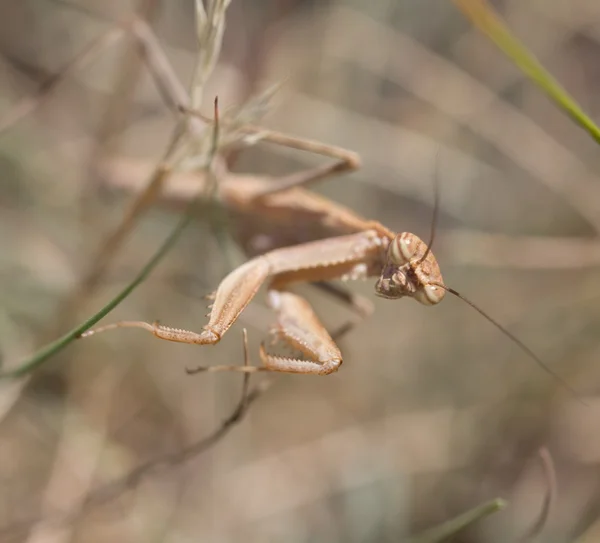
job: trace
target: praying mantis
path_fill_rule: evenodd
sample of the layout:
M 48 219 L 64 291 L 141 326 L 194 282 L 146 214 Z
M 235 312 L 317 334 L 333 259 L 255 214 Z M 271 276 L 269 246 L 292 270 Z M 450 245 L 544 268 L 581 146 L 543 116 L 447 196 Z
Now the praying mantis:
M 198 332 L 142 321 L 121 321 L 86 331 L 80 337 L 87 338 L 106 331 L 122 328 L 140 328 L 163 340 L 198 345 L 216 345 L 236 321 L 264 283 L 268 285 L 267 302 L 276 315 L 276 322 L 271 334 L 274 341 L 280 341 L 301 352 L 303 357 L 290 357 L 271 354 L 263 342 L 260 349 L 261 366 L 214 366 L 196 368 L 188 371 L 276 372 L 325 375 L 338 371 L 344 358 L 336 342 L 305 298 L 293 292 L 290 287 L 298 283 L 314 283 L 344 299 L 355 302 L 358 298 L 329 282 L 375 278 L 375 294 L 390 301 L 407 297 L 427 306 L 437 305 L 449 293 L 463 300 L 495 326 L 547 372 L 569 389 L 568 385 L 519 339 L 467 298 L 444 283 L 438 262 L 432 251 L 437 213 L 438 189 L 431 236 L 427 243 L 416 235 L 408 232 L 396 233 L 377 221 L 362 217 L 353 211 L 307 190 L 308 185 L 329 176 L 355 170 L 361 165 L 356 154 L 341 148 L 298 138 L 248 124 L 235 126 L 236 131 L 259 139 L 313 152 L 336 159 L 332 163 L 278 179 L 232 173 L 221 156 L 215 157 L 215 175 L 218 180 L 217 195 L 223 205 L 240 216 L 239 240 L 250 260 L 226 275 L 215 290 L 207 324 Z M 174 170 L 162 188 L 162 199 L 181 203 L 195 197 L 207 184 L 207 176 Z M 141 193 L 143 188 L 134 186 L 132 172 L 137 166 L 132 160 L 111 157 L 101 164 L 107 183 Z M 161 53 L 152 43 L 149 27 L 137 21 L 130 27 L 146 50 L 146 57 L 155 78 L 170 71 L 167 63 L 151 68 L 152 60 Z M 187 106 L 180 92 L 171 92 L 170 102 L 187 118 L 203 117 L 204 122 L 212 121 Z M 169 84 L 162 84 L 163 91 L 177 89 L 179 82 L 174 80 Z
M 148 330 L 159 339 L 202 345 L 217 344 L 255 295 L 262 284 L 269 280 L 268 303 L 278 316 L 273 335 L 306 354 L 307 360 L 271 355 L 262 345 L 260 355 L 264 364 L 262 368 L 250 366 L 243 371 L 267 370 L 292 373 L 327 374 L 337 371 L 342 362 L 341 352 L 306 300 L 288 289 L 292 283 L 326 281 L 334 279 L 353 280 L 380 275 L 375 290 L 382 297 L 393 299 L 409 296 L 426 305 L 437 304 L 444 296 L 445 290 L 437 261 L 425 243 L 414 234 L 406 233 L 396 235 L 378 222 L 364 219 L 311 193 L 295 187 L 275 194 L 260 196 L 260 192 L 268 188 L 264 182 L 224 185 L 222 193 L 223 200 L 263 215 L 285 212 L 288 222 L 302 231 L 305 222 L 320 212 L 323 222 L 319 226 L 349 233 L 271 250 L 253 258 L 227 275 L 214 293 L 209 322 L 201 333 L 138 321 L 124 321 L 88 331 L 82 336 L 87 337 L 113 328 L 134 327 Z M 238 370 L 237 367 L 212 366 L 208 371 Z M 244 186 L 242 192 L 231 187 Z
M 198 332 L 141 321 L 121 321 L 87 331 L 82 338 L 120 328 L 142 328 L 162 340 L 198 345 L 216 345 L 236 321 L 264 283 L 268 283 L 267 302 L 276 315 L 276 322 L 271 332 L 273 343 L 280 341 L 302 353 L 303 357 L 290 357 L 271 354 L 263 342 L 260 348 L 261 366 L 232 366 L 218 365 L 188 369 L 188 373 L 229 371 L 242 372 L 266 371 L 301 374 L 326 375 L 338 371 L 343 361 L 341 351 L 306 299 L 289 289 L 296 283 L 308 282 L 332 289 L 328 282 L 334 280 L 350 281 L 375 277 L 375 294 L 390 301 L 407 297 L 427 306 L 438 305 L 448 292 L 464 301 L 495 326 L 547 372 L 567 388 L 572 389 L 524 343 L 475 304 L 456 290 L 445 285 L 438 262 L 432 251 L 439 203 L 439 181 L 436 175 L 434 212 L 428 244 L 411 232 L 395 233 L 377 221 L 364 218 L 350 209 L 307 190 L 305 186 L 328 175 L 358 168 L 360 163 L 355 153 L 294 137 L 295 146 L 336 158 L 336 162 L 279 179 L 232 173 L 221 163 L 218 196 L 223 205 L 239 215 L 238 238 L 250 260 L 233 270 L 222 280 L 213 294 L 208 323 Z M 203 175 L 175 171 L 163 189 L 162 200 L 174 204 L 187 202 L 203 189 L 206 180 Z M 135 179 L 141 179 L 141 165 L 129 159 L 113 159 L 106 166 L 104 171 L 107 184 L 137 192 Z M 265 139 L 280 143 L 293 138 L 259 127 L 245 126 L 247 133 L 261 133 Z M 357 300 L 342 289 L 334 289 L 333 293 L 352 302 Z M 191 115 L 200 115 L 192 111 L 185 111 Z

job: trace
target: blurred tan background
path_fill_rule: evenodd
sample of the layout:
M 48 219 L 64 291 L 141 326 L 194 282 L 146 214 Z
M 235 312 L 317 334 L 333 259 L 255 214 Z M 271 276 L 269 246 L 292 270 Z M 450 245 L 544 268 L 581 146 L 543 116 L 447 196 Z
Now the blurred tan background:
M 267 336 L 271 317 L 260 294 L 219 346 L 205 348 L 161 342 L 138 330 L 121 330 L 72 344 L 28 380 L 0 383 L 0 541 L 88 541 L 287 541 L 401 541 L 493 497 L 507 498 L 509 507 L 454 537 L 459 542 L 518 541 L 537 520 L 548 485 L 536 453 L 546 446 L 555 462 L 558 492 L 539 541 L 596 541 L 600 536 L 600 404 L 596 399 L 600 374 L 600 280 L 600 195 L 598 147 L 463 18 L 450 0 L 348 1 L 231 1 L 221 58 L 206 90 L 206 113 L 216 93 L 223 108 L 239 104 L 279 81 L 283 84 L 263 122 L 268 127 L 355 150 L 363 160 L 361 171 L 323 181 L 313 189 L 396 231 L 411 231 L 427 239 L 431 221 L 436 155 L 441 189 L 440 217 L 435 248 L 447 284 L 468 296 L 516 334 L 586 399 L 584 406 L 472 309 L 450 296 L 435 308 L 374 298 L 372 281 L 349 286 L 373 300 L 376 312 L 340 341 L 345 365 L 331 377 L 281 376 L 252 406 L 244 420 L 212 448 L 182 464 L 152 473 L 113 499 L 57 524 L 43 521 L 77 509 L 95 489 L 160 455 L 180 450 L 218 427 L 238 402 L 242 378 L 234 374 L 186 375 L 184 369 L 198 364 L 242 364 L 241 329 L 247 326 L 253 363 L 258 364 L 258 345 Z M 4 367 L 14 367 L 40 345 L 81 321 L 107 301 L 136 274 L 174 225 L 178 215 L 157 205 L 144 215 L 99 289 L 71 314 L 61 314 L 61 304 L 76 287 L 98 245 L 118 222 L 130 196 L 106 191 L 89 172 L 90 148 L 101 137 L 117 154 L 158 161 L 174 122 L 130 41 L 115 42 L 105 53 L 52 88 L 28 115 L 0 134 L 0 348 Z M 51 76 L 116 22 L 141 9 L 187 88 L 196 52 L 193 2 L 180 0 L 136 2 L 25 0 L 0 3 L 0 117 L 6 119 Z M 594 0 L 494 2 L 513 29 L 594 118 L 600 113 L 600 4 Z M 142 319 L 197 330 L 205 323 L 205 299 L 231 267 L 208 221 L 196 221 L 153 275 L 105 320 Z M 238 156 L 236 172 L 283 174 L 322 163 L 323 158 L 270 145 L 257 145 Z M 329 328 L 341 325 L 348 310 L 310 287 L 301 287 Z

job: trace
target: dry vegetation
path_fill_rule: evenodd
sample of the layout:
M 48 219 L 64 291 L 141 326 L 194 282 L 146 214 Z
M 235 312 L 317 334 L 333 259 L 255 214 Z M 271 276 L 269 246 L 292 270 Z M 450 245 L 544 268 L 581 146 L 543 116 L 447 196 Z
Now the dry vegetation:
M 509 506 L 456 535 L 454 541 L 517 541 L 536 525 L 554 475 L 547 451 L 553 459 L 558 489 L 538 540 L 593 542 L 600 536 L 600 405 L 595 398 L 599 378 L 600 195 L 598 147 L 464 19 L 450 0 L 329 2 L 233 0 L 229 10 L 220 60 L 203 90 L 203 109 L 207 114 L 217 93 L 223 110 L 245 103 L 281 81 L 263 125 L 358 151 L 364 164 L 359 172 L 326 180 L 313 189 L 399 231 L 409 230 L 426 238 L 430 222 L 436 152 L 440 160 L 441 212 L 435 250 L 447 283 L 472 298 L 517 334 L 587 399 L 583 406 L 477 314 L 453 298 L 434 308 L 374 298 L 372 281 L 352 287 L 373 299 L 376 313 L 340 341 L 346 359 L 341 371 L 328 377 L 282 376 L 269 383 L 260 375 L 249 384 L 238 374 L 185 375 L 186 366 L 243 363 L 241 328 L 247 327 L 252 363 L 272 319 L 259 296 L 220 344 L 209 349 L 161 342 L 133 329 L 73 343 L 26 379 L 0 382 L 0 540 L 37 542 L 96 541 L 401 541 L 500 495 Z M 119 223 L 133 196 L 110 189 L 92 166 L 99 155 L 114 154 L 144 160 L 149 170 L 163 156 L 176 120 L 160 96 L 133 40 L 116 40 L 94 61 L 53 84 L 52 76 L 116 23 L 136 12 L 151 25 L 181 80 L 188 86 L 199 58 L 192 1 L 25 0 L 0 4 L 0 343 L 3 368 L 15 367 L 36 348 L 85 319 L 132 279 L 172 229 L 179 215 L 171 208 L 155 205 L 137 220 L 133 233 L 81 297 L 81 280 L 98 270 L 97 251 Z M 113 318 L 155 320 L 196 330 L 203 325 L 207 302 L 203 298 L 243 256 L 234 243 L 235 229 L 225 235 L 215 221 L 196 220 L 150 277 L 111 314 Z M 495 3 L 514 30 L 594 118 L 600 110 L 600 4 L 595 0 L 504 1 Z M 233 171 L 281 175 L 322 163 L 320 157 L 264 143 L 231 156 Z M 347 318 L 347 310 L 306 286 L 303 290 L 332 329 Z

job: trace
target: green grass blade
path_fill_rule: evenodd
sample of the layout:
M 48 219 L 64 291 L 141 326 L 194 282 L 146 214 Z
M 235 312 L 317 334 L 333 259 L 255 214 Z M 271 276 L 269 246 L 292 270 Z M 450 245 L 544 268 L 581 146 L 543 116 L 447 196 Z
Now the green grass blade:
M 138 286 L 144 281 L 172 247 L 194 216 L 194 209 L 197 202 L 193 202 L 171 233 L 134 279 L 116 296 L 96 313 L 84 322 L 61 337 L 42 348 L 29 359 L 16 368 L 0 373 L 0 379 L 17 378 L 29 373 L 66 347 L 83 333 L 92 327 L 115 308 Z
M 497 498 L 488 502 L 482 504 L 460 515 L 453 519 L 447 521 L 438 526 L 434 527 L 411 539 L 411 543 L 439 543 L 448 539 L 457 533 L 481 519 L 505 508 L 508 502 L 500 498 Z
M 510 31 L 506 25 L 485 0 L 454 0 L 455 4 L 476 27 L 490 38 L 505 54 L 562 109 L 593 138 L 596 142 L 600 143 L 600 129 L 586 114 L 571 95 L 560 84 Z

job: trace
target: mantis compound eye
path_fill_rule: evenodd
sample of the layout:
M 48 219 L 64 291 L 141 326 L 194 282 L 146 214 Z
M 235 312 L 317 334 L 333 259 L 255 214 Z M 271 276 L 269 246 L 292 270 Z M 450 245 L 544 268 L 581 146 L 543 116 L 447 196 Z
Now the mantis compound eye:
M 390 246 L 390 258 L 397 264 L 404 264 L 410 261 L 417 251 L 420 240 L 414 235 L 405 231 L 395 237 Z
M 438 304 L 445 296 L 445 290 L 442 288 L 434 284 L 428 285 L 423 285 L 414 293 L 412 297 L 421 304 L 429 306 Z
M 430 305 L 434 305 L 440 302 L 444 298 L 446 291 L 442 288 L 436 285 L 426 285 L 423 290 L 424 294 L 428 301 Z

